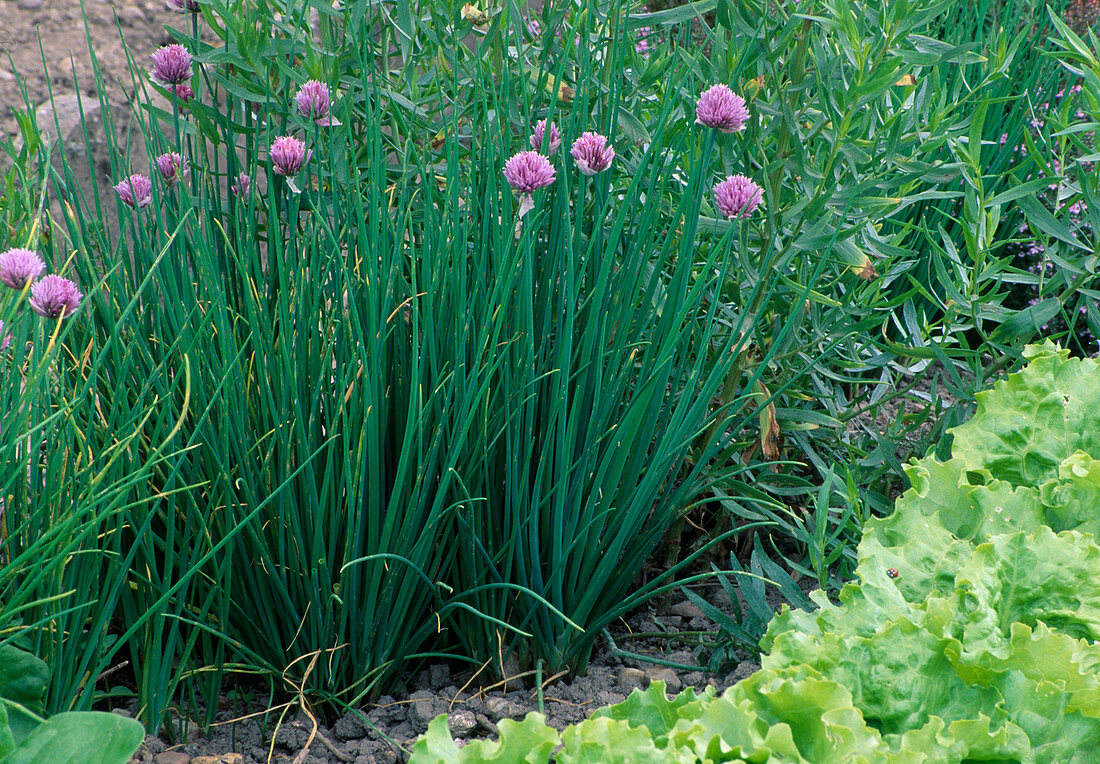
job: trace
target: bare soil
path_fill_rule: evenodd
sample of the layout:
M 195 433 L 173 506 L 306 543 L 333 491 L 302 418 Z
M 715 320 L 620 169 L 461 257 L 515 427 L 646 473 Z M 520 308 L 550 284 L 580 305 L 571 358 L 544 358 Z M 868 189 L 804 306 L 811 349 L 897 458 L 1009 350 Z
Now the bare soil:
M 20 78 L 31 107 L 36 108 L 47 102 L 51 91 L 56 95 L 78 93 L 94 100 L 97 94 L 89 46 L 94 49 L 112 105 L 128 103 L 132 94 L 126 47 L 140 68 L 146 64 L 153 50 L 172 41 L 164 27 L 169 24 L 182 28 L 184 17 L 168 10 L 162 0 L 86 0 L 83 11 L 80 3 L 69 0 L 0 0 L 0 141 L 17 136 L 17 127 L 10 108 L 25 109 L 27 105 L 20 87 Z M 87 28 L 84 23 L 84 10 L 87 15 Z
M 238 694 L 222 699 L 216 725 L 203 737 L 194 726 L 187 742 L 172 744 L 162 737 L 148 736 L 132 760 L 132 764 L 390 764 L 406 762 L 415 742 L 435 716 L 447 713 L 452 736 L 460 743 L 496 737 L 501 719 L 521 720 L 529 713 L 539 711 L 540 693 L 531 672 L 519 672 L 494 683 L 487 671 L 460 671 L 446 664 L 429 665 L 407 680 L 405 687 L 325 725 L 308 707 L 292 700 L 287 706 L 264 707 L 262 703 L 241 701 Z M 712 687 L 717 695 L 760 668 L 748 654 L 720 674 L 666 667 L 661 662 L 698 666 L 701 655 L 676 638 L 633 638 L 641 634 L 693 631 L 713 632 L 717 627 L 692 604 L 683 599 L 662 610 L 650 604 L 609 629 L 619 652 L 601 637 L 584 676 L 544 678 L 541 689 L 542 711 L 549 725 L 559 729 L 586 719 L 599 707 L 623 701 L 633 690 L 645 688 L 652 681 L 664 681 L 670 696 L 690 687 L 700 694 Z M 728 614 L 733 609 L 719 587 L 701 593 Z M 777 609 L 783 600 L 769 588 L 768 601 Z M 810 581 L 802 579 L 803 589 L 810 592 Z M 133 707 L 115 711 L 129 715 Z M 641 657 L 623 656 L 622 650 Z

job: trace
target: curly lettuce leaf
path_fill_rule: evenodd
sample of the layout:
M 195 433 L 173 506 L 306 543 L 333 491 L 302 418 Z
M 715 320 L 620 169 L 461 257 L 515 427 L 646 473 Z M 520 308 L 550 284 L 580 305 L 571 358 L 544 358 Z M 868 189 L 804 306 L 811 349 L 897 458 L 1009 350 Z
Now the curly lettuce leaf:
M 636 689 L 622 702 L 596 710 L 591 718 L 607 718 L 628 722 L 632 725 L 646 727 L 659 746 L 663 745 L 664 739 L 681 719 L 695 719 L 701 715 L 704 707 L 713 696 L 713 689 L 709 687 L 706 695 L 697 698 L 694 688 L 688 688 L 670 700 L 666 694 L 666 686 L 663 681 L 657 680 L 650 683 L 645 691 Z
M 953 429 L 952 454 L 974 470 L 984 472 L 992 478 L 1008 482 L 1015 486 L 1037 486 L 1058 475 L 1058 467 L 1068 457 L 1078 451 L 1100 455 L 1100 383 L 1099 365 L 1095 359 L 1070 359 L 1069 352 L 1047 342 L 1040 346 L 1029 346 L 1024 353 L 1029 362 L 1023 369 L 996 383 L 991 390 L 977 394 L 977 411 L 969 421 Z
M 566 729 L 562 735 L 563 748 L 554 758 L 558 764 L 696 764 L 697 758 L 689 751 L 658 747 L 648 729 L 643 725 L 605 716 L 593 717 Z
M 561 739 L 557 731 L 547 726 L 543 716 L 537 713 L 529 713 L 520 723 L 506 718 L 499 723 L 499 741 L 475 741 L 460 749 L 451 737 L 446 714 L 438 716 L 430 722 L 427 732 L 416 741 L 408 764 L 472 764 L 478 762 L 501 764 L 546 764 L 552 752 L 560 743 Z

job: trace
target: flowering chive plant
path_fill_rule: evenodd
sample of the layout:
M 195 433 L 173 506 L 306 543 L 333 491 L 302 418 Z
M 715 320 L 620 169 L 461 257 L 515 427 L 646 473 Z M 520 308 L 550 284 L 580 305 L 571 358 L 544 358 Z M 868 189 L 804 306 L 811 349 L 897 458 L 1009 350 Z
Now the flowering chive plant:
M 52 274 L 44 277 L 33 285 L 31 292 L 30 303 L 32 308 L 38 315 L 50 319 L 64 318 L 73 314 L 79 306 L 82 296 L 74 281 Z
M 732 92 L 729 87 L 723 84 L 717 84 L 703 92 L 698 100 L 696 110 L 696 123 L 727 133 L 742 131 L 749 116 L 745 100 L 740 96 Z
M 609 168 L 615 156 L 614 150 L 610 145 L 606 137 L 594 132 L 584 132 L 574 143 L 570 152 L 579 171 L 586 176 L 592 176 Z
M 133 174 L 113 187 L 120 200 L 128 206 L 135 209 L 148 207 L 152 200 L 152 184 L 150 178 L 141 174 Z
M 715 204 L 726 218 L 746 218 L 758 207 L 762 197 L 762 190 L 755 182 L 743 175 L 733 175 L 716 184 L 713 189 Z
M 506 163 L 502 172 L 510 186 L 521 193 L 518 217 L 521 218 L 534 207 L 532 193 L 553 183 L 556 177 L 555 170 L 546 157 L 536 151 L 523 151 L 512 156 Z M 520 229 L 517 224 L 517 236 Z
M 0 282 L 14 289 L 23 289 L 28 284 L 33 282 L 45 269 L 45 262 L 34 252 L 26 249 L 16 248 L 0 253 Z
M 170 189 L 175 187 L 183 177 L 188 174 L 188 161 L 178 153 L 174 152 L 170 152 L 157 157 L 155 163 L 162 179 Z
M 152 54 L 153 62 L 152 76 L 165 86 L 175 86 L 185 82 L 191 78 L 192 72 L 191 64 L 192 60 L 190 53 L 180 44 L 172 44 L 160 48 Z
M 503 173 L 507 181 L 512 188 L 520 192 L 529 194 L 553 183 L 556 177 L 554 168 L 546 157 L 536 151 L 523 151 L 512 156 L 506 163 L 503 169 Z
M 330 115 L 330 95 L 328 86 L 316 80 L 309 80 L 301 86 L 295 97 L 298 112 L 303 116 L 314 121 L 318 126 L 339 126 L 340 122 Z
M 185 103 L 194 98 L 195 94 L 193 89 L 188 82 L 183 82 L 172 87 L 173 93 L 178 100 Z
M 240 172 L 235 181 L 230 187 L 230 191 L 235 195 L 241 198 L 242 201 L 247 203 L 250 191 L 251 179 L 249 175 L 244 172 Z
M 532 150 L 542 152 L 545 148 L 546 156 L 554 156 L 560 147 L 562 135 L 560 130 L 553 122 L 549 123 L 549 136 L 548 141 L 544 146 L 545 133 L 547 126 L 547 119 L 542 119 L 537 122 L 534 127 L 529 142 Z
M 305 162 L 309 160 L 312 152 L 307 150 L 304 142 L 291 136 L 283 136 L 275 138 L 269 149 L 269 156 L 272 162 L 276 174 L 291 178 L 300 172 Z

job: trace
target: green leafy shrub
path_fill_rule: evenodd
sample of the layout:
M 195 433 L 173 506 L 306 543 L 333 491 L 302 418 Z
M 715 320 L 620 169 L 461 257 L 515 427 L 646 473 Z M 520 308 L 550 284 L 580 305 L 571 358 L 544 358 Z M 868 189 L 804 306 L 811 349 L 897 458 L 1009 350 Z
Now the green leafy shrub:
M 502 752 L 521 748 L 511 737 L 539 742 L 541 752 L 563 743 L 555 762 L 616 761 L 953 762 L 985 760 L 1024 762 L 1089 762 L 1100 745 L 1100 608 L 1100 462 L 1091 456 L 1100 452 L 1100 362 L 1072 358 L 1049 343 L 1025 350 L 1029 365 L 978 396 L 977 414 L 953 432 L 952 457 L 943 463 L 931 455 L 908 467 L 913 483 L 889 518 L 870 520 L 859 548 L 858 582 L 845 585 L 836 604 L 819 591 L 810 596 L 820 607 L 814 612 L 783 610 L 773 619 L 764 638 L 761 670 L 717 697 L 686 692 L 670 702 L 658 684 L 556 736 L 533 714 L 521 725 L 501 725 L 501 743 L 473 743 L 460 750 L 451 743 L 444 716 L 437 718 L 415 749 L 412 762 L 546 761 L 545 753 L 529 759 L 504 757 Z

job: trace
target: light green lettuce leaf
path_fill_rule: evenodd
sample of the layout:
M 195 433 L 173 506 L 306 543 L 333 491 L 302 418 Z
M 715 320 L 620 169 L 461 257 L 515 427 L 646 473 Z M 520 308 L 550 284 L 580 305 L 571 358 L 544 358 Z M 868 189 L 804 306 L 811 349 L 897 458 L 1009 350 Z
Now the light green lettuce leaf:
M 911 605 L 909 613 L 885 617 L 874 630 L 847 630 L 844 615 L 821 616 L 815 628 L 791 630 L 777 636 L 771 653 L 761 659 L 763 668 L 777 670 L 785 667 L 806 666 L 850 690 L 855 707 L 885 735 L 902 733 L 925 725 L 932 715 L 942 716 L 946 722 L 985 715 L 1000 725 L 1009 719 L 1000 707 L 1003 699 L 995 688 L 970 685 L 957 674 L 944 651 L 949 639 L 937 634 L 940 618 L 933 617 L 933 629 L 925 628 L 925 611 Z M 846 614 L 856 613 L 862 604 L 874 612 L 883 613 L 858 595 L 860 590 L 852 588 Z
M 970 554 L 971 546 L 968 542 L 958 539 L 945 528 L 937 515 L 924 515 L 918 512 L 896 512 L 887 518 L 870 520 L 865 525 L 864 534 L 858 548 L 858 564 L 857 575 L 865 585 L 875 584 L 879 591 L 890 593 L 896 591 L 901 598 L 910 603 L 922 601 L 932 591 L 951 591 L 954 587 L 954 579 L 957 568 Z M 897 578 L 891 578 L 891 571 L 897 571 Z
M 694 754 L 687 750 L 659 748 L 645 726 L 618 719 L 595 716 L 565 730 L 562 735 L 563 748 L 555 757 L 556 764 L 696 764 L 697 760 Z
M 977 547 L 968 561 L 961 566 L 956 579 L 956 592 L 960 599 L 958 615 L 966 621 L 961 636 L 970 655 L 985 649 L 987 635 L 995 631 L 1002 642 L 1008 637 L 1011 625 L 1018 622 L 1032 627 L 1040 621 L 1065 634 L 1095 641 L 1100 639 L 1100 549 L 1092 536 L 1069 531 L 1057 535 L 1045 526 L 1031 533 L 1003 534 Z
M 927 457 L 905 467 L 912 486 L 897 500 L 895 514 L 937 516 L 944 527 L 957 538 L 979 542 L 994 534 L 1022 530 L 1030 530 L 1045 523 L 1044 509 L 1037 487 L 1019 486 L 972 468 L 963 460 L 956 457 L 941 463 L 933 457 Z
M 996 383 L 992 389 L 977 394 L 977 411 L 969 421 L 953 430 L 952 454 L 971 469 L 984 471 L 992 478 L 1006 481 L 1016 486 L 1037 486 L 1058 475 L 1058 465 L 1077 450 L 1100 455 L 1100 377 L 1095 359 L 1070 359 L 1068 351 L 1059 349 L 1048 341 L 1041 346 L 1031 346 L 1024 351 L 1029 363 L 1021 370 Z
M 1083 451 L 1077 451 L 1068 457 L 1059 465 L 1057 478 L 1046 481 L 1040 487 L 1041 500 L 1044 504 L 1047 523 L 1054 531 L 1075 530 L 1100 535 L 1100 512 L 1096 511 L 1100 503 L 1100 462 Z
M 557 731 L 547 726 L 543 716 L 537 713 L 529 713 L 521 723 L 505 718 L 498 724 L 500 733 L 498 741 L 475 741 L 460 749 L 453 740 L 449 730 L 447 716 L 441 715 L 432 720 L 426 733 L 419 738 L 412 751 L 408 764 L 460 764 L 481 762 L 499 764 L 546 764 L 552 751 L 562 742 Z
M 809 762 L 813 764 L 839 764 L 883 761 L 886 750 L 878 731 L 868 726 L 855 706 L 850 692 L 840 684 L 818 675 L 808 666 L 794 666 L 778 671 L 763 669 L 729 689 L 718 703 L 711 704 L 699 722 L 717 735 L 718 740 L 709 741 L 705 753 L 714 758 L 719 740 L 726 754 L 733 753 L 748 761 L 789 762 Z M 738 710 L 738 718 L 723 729 L 718 725 L 722 717 L 729 715 L 728 705 Z
M 1030 743 L 1022 730 L 1010 722 L 995 729 L 991 729 L 991 720 L 982 714 L 976 719 L 957 720 L 948 725 L 941 717 L 932 715 L 924 726 L 896 735 L 888 735 L 884 738 L 891 755 L 885 760 L 902 764 L 931 764 L 937 762 L 956 764 L 965 760 L 1008 762 L 1022 761 L 1030 750 Z
M 699 717 L 713 696 L 713 688 L 707 688 L 707 694 L 698 698 L 693 688 L 688 688 L 671 700 L 667 699 L 665 682 L 658 680 L 651 683 L 645 691 L 636 689 L 622 702 L 595 710 L 591 718 L 600 718 L 604 717 L 616 720 L 628 721 L 632 726 L 645 726 L 659 747 L 663 745 L 665 737 L 681 719 L 694 719 Z

